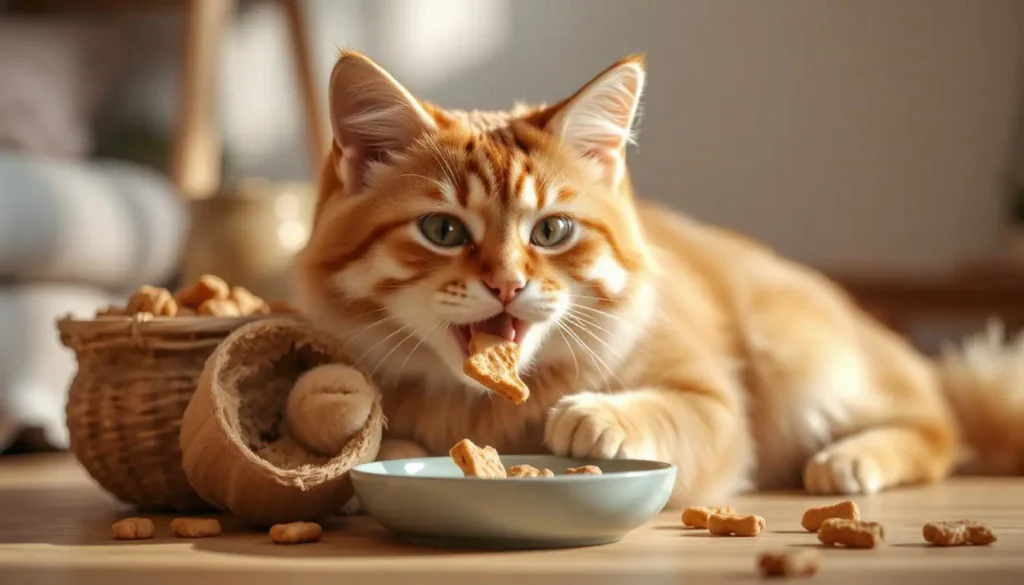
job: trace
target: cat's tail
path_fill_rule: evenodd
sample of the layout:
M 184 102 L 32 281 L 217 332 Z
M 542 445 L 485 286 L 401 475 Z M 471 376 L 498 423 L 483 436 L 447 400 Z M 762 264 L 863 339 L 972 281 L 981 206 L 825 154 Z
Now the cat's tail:
M 961 472 L 980 475 L 1024 475 L 1024 332 L 1012 340 L 1006 338 L 1002 325 L 994 322 L 985 330 L 969 338 L 961 346 L 945 348 L 936 363 L 945 394 L 958 419 L 964 446 L 964 458 L 960 468 Z

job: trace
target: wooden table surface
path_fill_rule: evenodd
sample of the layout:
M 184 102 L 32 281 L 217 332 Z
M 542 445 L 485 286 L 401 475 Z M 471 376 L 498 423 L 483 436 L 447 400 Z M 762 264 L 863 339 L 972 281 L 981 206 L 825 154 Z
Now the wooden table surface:
M 738 498 L 732 505 L 767 518 L 767 531 L 757 538 L 711 537 L 701 530 L 683 530 L 675 513 L 665 513 L 618 544 L 571 550 L 524 552 L 474 552 L 435 550 L 398 543 L 369 517 L 337 518 L 326 524 L 323 542 L 289 547 L 270 544 L 265 534 L 242 531 L 225 518 L 222 537 L 190 541 L 169 537 L 169 516 L 155 517 L 158 538 L 149 541 L 113 542 L 109 535 L 111 522 L 132 513 L 94 486 L 73 459 L 66 455 L 0 457 L 0 582 L 4 585 L 67 584 L 176 585 L 289 583 L 347 585 L 362 583 L 458 584 L 499 583 L 538 585 L 550 583 L 722 583 L 731 584 L 760 582 L 754 568 L 760 550 L 819 546 L 815 536 L 800 529 L 799 521 L 804 509 L 836 500 L 797 494 L 760 494 Z M 935 486 L 894 491 L 857 499 L 866 518 L 882 522 L 887 530 L 888 546 L 874 550 L 824 549 L 820 576 L 808 582 L 890 584 L 985 583 L 1024 583 L 1024 479 L 963 479 Z M 987 522 L 1000 537 L 993 546 L 941 549 L 925 546 L 920 527 L 927 521 L 964 518 Z

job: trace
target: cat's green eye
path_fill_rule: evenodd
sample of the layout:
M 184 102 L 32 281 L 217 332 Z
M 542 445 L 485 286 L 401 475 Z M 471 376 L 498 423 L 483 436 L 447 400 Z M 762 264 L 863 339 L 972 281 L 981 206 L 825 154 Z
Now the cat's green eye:
M 531 241 L 534 245 L 542 247 L 553 247 L 563 243 L 568 237 L 572 230 L 572 223 L 570 219 L 562 216 L 552 216 L 540 220 L 534 227 L 531 234 Z
M 468 241 L 468 234 L 464 225 L 457 219 L 449 215 L 433 214 L 422 218 L 419 223 L 420 230 L 431 243 L 441 247 L 455 247 L 465 245 Z

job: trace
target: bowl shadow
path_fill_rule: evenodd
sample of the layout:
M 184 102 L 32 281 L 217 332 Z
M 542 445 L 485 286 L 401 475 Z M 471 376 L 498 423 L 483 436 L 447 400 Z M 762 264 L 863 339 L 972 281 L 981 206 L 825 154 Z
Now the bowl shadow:
M 323 536 L 319 542 L 293 545 L 281 545 L 273 543 L 265 531 L 225 535 L 225 537 L 196 540 L 192 545 L 195 550 L 231 555 L 286 558 L 313 558 L 318 557 L 379 559 L 410 557 L 447 557 L 504 551 L 482 551 L 455 549 L 445 549 L 405 542 L 368 517 L 331 518 L 323 523 Z
M 356 535 L 336 533 L 325 533 L 321 542 L 295 545 L 280 545 L 272 543 L 266 535 L 238 536 L 198 540 L 192 544 L 193 549 L 200 551 L 241 556 L 288 558 L 398 558 L 402 557 L 451 556 L 465 553 L 461 551 L 449 551 L 406 544 L 393 537 L 362 538 Z

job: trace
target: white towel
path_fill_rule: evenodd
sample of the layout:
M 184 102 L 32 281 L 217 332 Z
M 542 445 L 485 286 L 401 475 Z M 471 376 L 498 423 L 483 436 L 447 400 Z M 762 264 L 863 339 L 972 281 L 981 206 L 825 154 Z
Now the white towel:
M 92 316 L 97 308 L 122 300 L 100 290 L 80 285 L 27 284 L 20 286 L 0 287 L 0 355 L 0 421 L 14 422 L 22 429 L 28 427 L 43 428 L 48 443 L 59 448 L 67 448 L 67 433 L 65 414 L 68 387 L 76 371 L 76 361 L 73 352 L 61 345 L 55 321 L 68 313 L 84 317 Z M 12 426 L 8 424 L 6 433 L 10 434 Z M 0 436 L 0 444 L 6 438 Z

